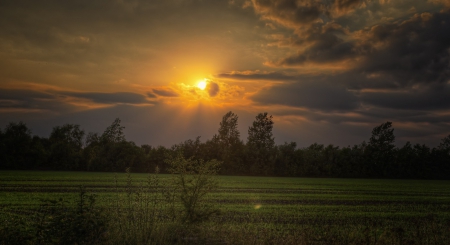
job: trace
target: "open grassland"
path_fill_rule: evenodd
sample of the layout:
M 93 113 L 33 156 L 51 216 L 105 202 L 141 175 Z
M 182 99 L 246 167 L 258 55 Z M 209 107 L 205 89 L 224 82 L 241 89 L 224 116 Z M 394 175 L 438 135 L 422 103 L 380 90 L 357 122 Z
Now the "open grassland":
M 450 244 L 450 181 L 403 180 L 348 179 L 292 178 L 218 176 L 218 188 L 208 197 L 207 204 L 216 206 L 221 210 L 220 214 L 196 228 L 194 235 L 185 235 L 183 239 L 171 241 L 175 243 L 262 244 Z M 80 186 L 85 186 L 87 192 L 96 195 L 97 204 L 109 211 L 118 201 L 126 200 L 131 192 L 144 194 L 151 198 L 157 199 L 159 195 L 148 183 L 155 175 L 141 174 L 131 174 L 132 185 L 125 173 L 45 172 L 15 171 L 1 171 L 0 176 L 0 198 L 1 218 L 26 215 L 32 210 L 37 210 L 44 199 L 57 199 L 62 198 L 70 202 L 78 199 Z M 170 183 L 170 176 L 161 174 L 157 177 L 161 188 Z M 153 204 L 168 208 L 156 200 Z M 179 228 L 168 226 L 164 229 L 176 230 Z M 109 243 L 113 243 L 118 239 L 110 239 Z M 111 211 L 110 218 L 115 218 Z

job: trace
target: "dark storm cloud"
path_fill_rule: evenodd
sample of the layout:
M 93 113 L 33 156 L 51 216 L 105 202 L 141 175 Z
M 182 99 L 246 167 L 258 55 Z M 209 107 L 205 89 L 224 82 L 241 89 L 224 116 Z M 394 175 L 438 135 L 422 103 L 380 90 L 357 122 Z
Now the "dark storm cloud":
M 15 110 L 39 110 L 59 112 L 64 111 L 72 111 L 76 109 L 76 106 L 71 105 L 64 103 L 60 103 L 60 99 L 64 99 L 65 95 L 60 95 L 47 92 L 38 91 L 23 89 L 0 89 L 0 108 L 5 108 Z
M 78 98 L 87 99 L 92 101 L 92 102 L 104 104 L 118 104 L 122 103 L 131 104 L 143 104 L 148 103 L 145 96 L 141 94 L 126 92 L 103 93 L 101 92 L 58 92 L 61 94 Z
M 284 74 L 286 73 L 278 72 L 264 72 L 264 73 L 256 71 L 251 71 L 253 72 L 235 72 L 223 73 L 216 75 L 220 78 L 230 78 L 242 80 L 290 80 L 295 79 L 295 76 Z
M 0 89 L 0 99 L 3 100 L 19 100 L 23 101 L 39 99 L 56 99 L 55 95 L 49 94 L 49 93 L 31 90 L 21 89 Z
M 262 15 L 264 19 L 272 20 L 286 26 L 292 26 L 308 24 L 319 19 L 320 15 L 326 13 L 326 8 L 324 4 L 320 1 L 304 0 L 306 1 L 288 0 L 276 0 L 272 1 L 268 0 L 253 0 L 253 6 L 256 12 Z
M 25 109 L 29 109 L 52 110 L 56 113 L 60 113 L 75 110 L 80 106 L 72 105 L 71 102 L 75 99 L 88 100 L 92 102 L 92 105 L 99 104 L 133 104 L 137 105 L 148 104 L 153 104 L 146 100 L 144 95 L 133 93 L 120 92 L 116 93 L 84 92 L 61 91 L 51 90 L 41 91 L 21 89 L 0 89 L 0 107 L 6 108 Z
M 218 74 L 217 77 L 230 78 L 242 80 L 251 80 L 255 81 L 259 80 L 278 81 L 284 81 L 291 82 L 292 84 L 305 82 L 312 83 L 337 84 L 346 87 L 351 90 L 358 90 L 370 88 L 371 89 L 397 89 L 401 87 L 400 85 L 395 83 L 395 80 L 391 77 L 383 75 L 369 75 L 362 72 L 358 72 L 351 70 L 346 72 L 327 74 L 296 74 L 285 72 L 267 72 L 263 73 L 258 71 L 252 72 L 234 72 Z
M 154 94 L 150 92 L 148 92 L 147 95 L 148 98 L 155 98 L 158 97 Z
M 298 45 L 310 45 L 307 49 L 295 55 L 282 59 L 278 64 L 287 65 L 300 65 L 307 62 L 320 63 L 331 63 L 349 58 L 353 58 L 358 52 L 355 41 L 351 40 L 346 42 L 343 38 L 349 39 L 347 31 L 338 24 L 334 23 L 329 23 L 324 25 L 320 24 L 312 26 L 305 34 L 303 41 L 297 40 Z
M 206 87 L 208 93 L 210 97 L 214 97 L 219 93 L 220 89 L 219 85 L 217 83 L 210 81 L 212 82 L 208 82 L 207 87 L 207 89 Z
M 450 109 L 450 85 L 443 85 L 430 88 L 415 89 L 407 91 L 378 92 L 370 92 L 362 93 L 361 100 L 365 103 L 379 107 L 406 110 L 435 110 Z
M 360 0 L 336 0 L 332 1 L 322 0 L 304 0 L 300 1 L 296 0 L 252 0 L 255 12 L 261 15 L 263 19 L 274 21 L 287 27 L 296 28 L 307 26 L 315 22 L 320 22 L 324 19 L 334 16 L 340 16 L 351 12 L 360 5 L 364 1 Z
M 334 86 L 329 84 L 315 83 L 299 83 L 297 84 L 287 84 L 275 85 L 271 87 L 260 90 L 258 93 L 249 98 L 256 102 L 263 104 L 276 104 L 297 107 L 302 107 L 315 110 L 328 111 L 348 111 L 356 109 L 358 106 L 358 98 L 353 94 L 340 86 Z
M 447 82 L 450 77 L 450 12 L 441 12 L 437 13 L 427 13 L 417 14 L 407 20 L 381 25 L 374 26 L 368 30 L 365 30 L 361 32 L 365 39 L 360 46 L 365 46 L 369 54 L 364 55 L 362 61 L 357 67 L 357 71 L 369 73 L 388 75 L 393 76 L 397 82 L 404 85 L 425 82 Z
M 450 77 L 450 12 L 440 12 L 438 13 L 429 13 L 417 14 L 408 19 L 375 26 L 352 34 L 347 33 L 337 24 L 328 24 L 315 28 L 311 28 L 307 33 L 306 42 L 312 45 L 296 55 L 285 58 L 279 63 L 285 65 L 300 65 L 307 62 L 318 63 L 331 63 L 351 59 L 357 61 L 349 73 L 370 75 L 383 77 L 398 85 L 411 85 L 416 83 L 441 82 L 447 82 Z
M 364 1 L 360 0 L 336 0 L 335 3 L 334 7 L 336 12 L 340 14 L 344 14 L 354 9 L 362 2 Z
M 170 89 L 154 89 L 152 90 L 154 94 L 164 97 L 177 97 L 180 95 L 174 91 Z
M 377 107 L 373 106 L 358 111 L 358 114 L 364 119 L 363 122 L 386 121 L 404 122 L 415 123 L 428 123 L 433 124 L 437 123 L 442 124 L 447 124 L 450 120 L 450 115 L 447 113 L 439 113 L 438 111 L 428 110 L 402 110 L 389 108 Z
M 387 8 L 391 8 L 391 14 L 403 7 L 389 1 L 371 2 L 352 0 L 338 0 L 327 3 L 320 1 L 290 1 L 286 0 L 262 1 L 255 0 L 253 4 L 255 11 L 265 19 L 277 22 L 287 27 L 294 28 L 302 27 L 301 31 L 296 31 L 289 44 L 293 49 L 298 49 L 297 54 L 291 55 L 269 64 L 276 65 L 300 67 L 306 64 L 311 65 L 326 65 L 327 69 L 335 66 L 339 69 L 339 62 L 349 62 L 346 66 L 348 76 L 366 76 L 379 79 L 361 79 L 364 83 L 355 86 L 363 87 L 368 82 L 369 87 L 374 87 L 374 80 L 380 80 L 387 87 L 398 87 L 411 86 L 418 83 L 441 83 L 449 81 L 450 75 L 450 10 L 446 9 L 434 12 L 427 12 L 405 15 L 405 9 L 401 18 L 390 18 L 387 14 L 381 23 L 355 30 L 348 27 L 350 17 L 364 19 L 363 14 L 371 15 L 370 8 L 377 13 Z M 360 5 L 365 12 L 358 11 L 360 16 L 349 15 L 344 18 L 336 17 L 331 13 L 328 17 L 327 10 L 349 13 Z M 423 10 L 425 5 L 431 10 L 436 10 L 434 5 L 411 2 L 412 6 L 420 6 Z M 317 9 L 314 15 L 301 14 L 305 7 Z M 242 77 L 251 78 L 251 74 L 228 74 L 238 78 Z M 254 77 L 258 76 L 270 79 L 266 74 L 255 74 Z M 347 24 L 345 28 L 339 23 L 343 18 Z M 446 1 L 431 1 L 439 4 Z M 306 19 L 295 19 L 300 15 Z

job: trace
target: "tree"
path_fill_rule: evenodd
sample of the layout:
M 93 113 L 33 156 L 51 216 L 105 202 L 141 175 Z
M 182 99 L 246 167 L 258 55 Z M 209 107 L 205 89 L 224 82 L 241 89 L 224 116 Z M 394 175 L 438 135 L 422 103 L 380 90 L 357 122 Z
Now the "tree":
M 240 163 L 241 155 L 243 148 L 243 143 L 240 139 L 240 133 L 237 127 L 238 125 L 238 116 L 231 111 L 230 111 L 223 116 L 223 117 L 218 130 L 218 135 L 212 138 L 216 140 L 218 147 L 220 160 L 224 161 L 223 162 L 222 173 L 230 174 L 241 168 Z
M 270 116 L 266 113 L 259 113 L 256 117 L 252 125 L 248 130 L 248 140 L 247 144 L 248 154 L 250 158 L 249 160 L 252 161 L 251 168 L 251 172 L 254 174 L 264 174 L 266 175 L 273 174 L 274 170 L 275 152 L 275 144 L 273 135 L 272 131 L 274 122 L 272 120 L 272 116 Z
M 237 127 L 238 125 L 238 116 L 231 111 L 230 111 L 224 115 L 221 122 L 220 123 L 220 127 L 218 131 L 219 135 L 218 136 L 219 141 L 222 147 L 228 150 L 232 148 L 232 146 L 240 142 L 240 133 Z
M 126 141 L 123 131 L 124 127 L 120 125 L 120 119 L 116 118 L 112 124 L 106 128 L 106 129 L 99 138 L 97 134 L 89 133 L 87 139 L 87 145 L 84 156 L 86 160 L 87 166 L 86 165 L 87 170 L 102 171 L 123 171 L 127 167 L 133 167 L 136 163 L 139 167 L 144 160 L 145 162 L 145 157 L 144 150 L 134 144 L 136 143 Z
M 201 155 L 200 149 L 202 144 L 200 140 L 201 136 L 197 136 L 195 140 L 189 139 L 181 143 L 172 146 L 171 150 L 175 152 L 179 151 L 183 152 L 185 158 L 189 158 L 200 159 L 201 157 L 200 153 Z
M 316 177 L 321 176 L 324 168 L 325 159 L 324 154 L 324 145 L 315 143 L 308 147 L 303 149 L 303 155 L 302 153 L 303 161 L 303 171 L 308 177 L 312 177 L 312 176 Z
M 116 143 L 118 142 L 125 141 L 125 136 L 123 132 L 123 130 L 125 127 L 120 125 L 121 121 L 119 118 L 116 118 L 112 124 L 104 131 L 100 138 L 102 142 L 112 142 Z
M 435 170 L 435 177 L 439 178 L 440 179 L 449 179 L 450 177 L 450 135 L 448 135 L 448 136 L 442 139 L 441 142 L 437 148 L 438 149 L 433 149 L 433 156 L 434 160 L 433 163 Z
M 35 135 L 32 140 L 32 146 L 31 153 L 33 157 L 35 163 L 35 169 L 48 169 L 49 167 L 49 162 L 50 148 L 51 144 L 49 139 L 44 137 L 40 137 Z
M 275 165 L 275 174 L 279 176 L 295 176 L 298 172 L 298 165 L 296 153 L 296 148 L 297 146 L 295 142 L 292 142 L 288 143 L 286 142 L 282 145 L 277 146 L 277 155 Z
M 392 122 L 387 122 L 382 124 L 372 129 L 372 135 L 369 142 L 369 146 L 377 149 L 383 151 L 389 151 L 395 148 L 394 141 L 395 143 L 394 129 L 390 127 L 392 127 Z
M 195 160 L 191 158 L 184 158 L 182 151 L 177 151 L 174 155 L 165 160 L 170 167 L 170 171 L 172 174 L 172 181 L 175 193 L 175 200 L 179 200 L 182 205 L 182 210 L 179 210 L 181 215 L 179 215 L 175 210 L 173 212 L 174 218 L 181 218 L 181 221 L 189 224 L 202 222 L 210 218 L 211 215 L 218 214 L 219 210 L 215 208 L 206 202 L 205 201 L 210 193 L 217 187 L 217 181 L 213 177 L 217 174 L 221 163 L 216 160 L 207 161 L 199 160 Z M 177 206 L 173 205 L 174 210 Z
M 0 167 L 4 169 L 32 169 L 34 164 L 33 159 L 31 155 L 31 145 L 32 141 L 31 130 L 27 127 L 25 123 L 21 122 L 16 123 L 12 122 L 5 127 L 5 131 L 2 135 L 2 148 L 4 156 L 2 156 L 2 162 L 0 163 Z
M 388 121 L 372 129 L 372 135 L 369 141 L 368 147 L 371 160 L 372 160 L 372 169 L 371 169 L 376 176 L 372 177 L 389 177 L 392 173 L 392 163 L 394 159 L 394 150 L 395 146 L 394 143 L 395 141 L 394 130 L 392 127 L 392 123 Z
M 438 149 L 444 151 L 448 154 L 450 154 L 450 135 L 448 135 L 448 136 L 442 139 L 440 145 L 439 143 Z
M 80 129 L 80 125 L 70 124 L 64 124 L 66 125 L 54 127 L 50 135 L 49 139 L 51 144 L 50 147 L 50 165 L 53 169 L 68 170 L 79 170 L 82 161 L 83 139 L 85 134 L 84 130 Z

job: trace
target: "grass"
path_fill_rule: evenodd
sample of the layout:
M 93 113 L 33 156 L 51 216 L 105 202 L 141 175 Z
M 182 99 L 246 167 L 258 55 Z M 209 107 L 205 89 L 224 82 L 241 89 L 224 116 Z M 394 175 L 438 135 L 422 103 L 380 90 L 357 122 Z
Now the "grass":
M 207 202 L 218 207 L 222 213 L 206 223 L 187 229 L 179 224 L 169 222 L 164 219 L 155 219 L 151 221 L 161 225 L 152 230 L 158 239 L 153 236 L 149 241 L 154 244 L 167 243 L 179 243 L 184 244 L 195 243 L 240 244 L 450 244 L 450 181 L 401 180 L 352 179 L 294 178 L 218 176 L 219 187 L 210 196 Z M 88 192 L 97 195 L 97 205 L 110 210 L 118 200 L 127 200 L 127 178 L 125 173 L 58 172 L 8 171 L 0 171 L 0 198 L 1 216 L 27 214 L 27 210 L 38 209 L 42 199 L 56 199 L 61 197 L 65 200 L 76 201 L 79 195 L 79 186 L 83 184 Z M 149 178 L 149 174 L 131 174 L 135 192 L 144 191 L 150 201 L 155 199 L 160 194 L 144 188 Z M 161 187 L 170 182 L 170 175 L 158 175 Z M 110 213 L 113 218 L 124 221 L 130 217 L 119 213 Z M 135 202 L 132 210 L 150 211 L 139 203 Z M 139 228 L 134 226 L 129 226 L 134 228 L 126 235 L 130 241 Z M 184 239 L 176 239 L 165 237 L 178 232 Z M 119 240 L 110 232 L 109 245 Z M 128 244 L 144 244 L 143 240 L 134 240 Z M 151 205 L 161 205 L 162 210 L 168 207 L 157 203 Z M 139 218 L 139 213 L 135 213 L 133 219 Z M 140 230 L 142 237 L 146 230 Z

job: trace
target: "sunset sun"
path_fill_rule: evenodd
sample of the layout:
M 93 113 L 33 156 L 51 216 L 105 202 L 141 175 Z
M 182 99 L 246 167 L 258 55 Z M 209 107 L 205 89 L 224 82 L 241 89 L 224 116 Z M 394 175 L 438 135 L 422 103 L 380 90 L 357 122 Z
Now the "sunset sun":
M 201 80 L 203 81 L 199 81 L 197 84 L 197 87 L 202 90 L 203 90 L 206 88 L 207 82 L 205 80 Z

